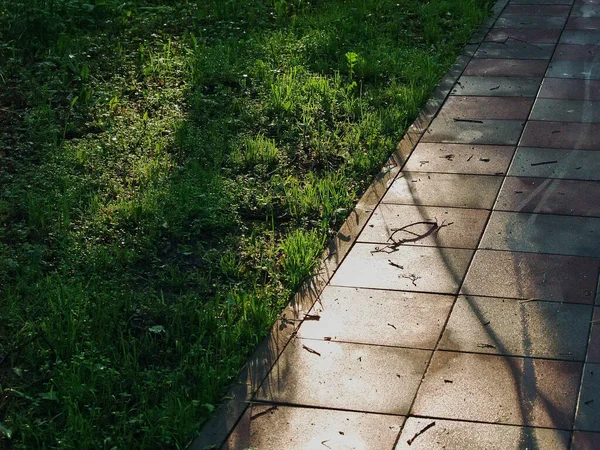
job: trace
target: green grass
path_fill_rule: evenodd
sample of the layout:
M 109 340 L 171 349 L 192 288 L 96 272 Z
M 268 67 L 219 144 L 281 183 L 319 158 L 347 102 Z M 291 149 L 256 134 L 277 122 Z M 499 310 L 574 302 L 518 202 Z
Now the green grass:
M 13 449 L 38 448 L 183 448 L 214 409 L 229 384 L 295 290 L 317 266 L 327 238 L 340 225 L 486 12 L 487 0 L 214 0 L 173 2 L 154 0 L 0 0 L 0 324 L 0 439 Z

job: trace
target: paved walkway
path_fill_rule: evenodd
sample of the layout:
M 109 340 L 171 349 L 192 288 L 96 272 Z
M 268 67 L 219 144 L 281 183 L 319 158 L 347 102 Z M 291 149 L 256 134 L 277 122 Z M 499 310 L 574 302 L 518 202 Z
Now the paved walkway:
M 228 449 L 552 449 L 600 449 L 600 295 L 596 295 L 600 261 L 600 0 L 510 0 L 483 41 L 475 46 L 474 54 L 445 102 L 374 211 L 358 239 L 264 381 L 224 447 Z

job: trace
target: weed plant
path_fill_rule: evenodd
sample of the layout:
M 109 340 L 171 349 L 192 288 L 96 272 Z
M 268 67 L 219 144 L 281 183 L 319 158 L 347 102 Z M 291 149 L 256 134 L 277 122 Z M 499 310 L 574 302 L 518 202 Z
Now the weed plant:
M 470 35 L 487 13 L 487 0 L 132 0 L 0 0 L 0 337 L 0 439 L 12 449 L 52 448 L 69 449 L 184 448 L 219 402 L 225 390 L 296 289 L 316 267 L 327 237 L 339 226 Z

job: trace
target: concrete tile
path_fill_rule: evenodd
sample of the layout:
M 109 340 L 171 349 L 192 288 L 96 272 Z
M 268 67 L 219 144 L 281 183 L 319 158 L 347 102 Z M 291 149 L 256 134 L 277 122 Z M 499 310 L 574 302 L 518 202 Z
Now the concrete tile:
M 600 81 L 593 80 L 573 79 L 567 79 L 545 78 L 542 84 L 539 95 L 540 98 L 555 98 L 594 101 L 600 101 Z
M 506 172 L 516 148 L 511 146 L 472 145 L 466 144 L 451 144 L 419 143 L 404 167 L 406 171 L 417 171 L 472 174 L 499 175 Z
M 439 351 L 435 352 L 411 411 L 415 415 L 484 422 L 559 428 L 568 428 L 572 423 L 582 367 L 582 363 L 524 358 L 504 357 L 491 355 L 460 353 Z
M 558 44 L 552 60 L 575 61 L 582 61 L 593 62 L 600 59 L 600 47 L 593 45 L 582 45 Z
M 549 215 L 494 211 L 491 216 L 479 247 L 486 249 L 505 250 L 523 252 L 546 253 L 579 256 L 600 257 L 600 218 L 588 217 Z
M 375 450 L 392 447 L 404 422 L 404 417 L 310 408 L 282 406 L 283 405 L 254 404 L 249 407 L 222 449 L 227 450 L 253 449 L 268 450 L 299 450 L 323 448 L 340 449 L 357 448 Z
M 596 182 L 554 179 L 512 177 L 507 177 L 501 189 L 494 210 L 554 214 L 579 215 L 600 217 L 600 183 Z
M 433 206 L 443 206 L 482 209 L 491 209 L 503 177 L 476 175 L 411 172 L 402 172 L 392 184 L 382 200 L 383 203 L 406 204 Z
M 566 17 L 570 11 L 570 5 L 547 5 L 543 4 L 535 5 L 522 5 L 508 4 L 503 12 L 503 15 L 533 16 L 553 16 Z
M 533 44 L 554 44 L 558 42 L 561 34 L 561 29 L 534 29 L 522 28 L 518 29 L 512 28 L 495 28 L 490 30 L 485 39 L 485 42 L 495 42 L 503 44 L 526 43 L 530 45 Z
M 571 16 L 576 17 L 582 17 L 587 18 L 596 17 L 600 17 L 600 4 L 594 4 L 592 3 L 588 4 L 577 2 L 573 7 L 571 14 Z
M 596 307 L 594 310 L 594 315 L 593 315 L 588 349 L 586 361 L 590 363 L 600 363 L 600 307 Z
M 600 161 L 597 153 L 585 150 L 543 149 L 539 148 L 519 147 L 509 170 L 509 175 L 514 176 L 572 179 L 577 180 L 587 180 L 600 181 Z
M 584 361 L 588 336 L 588 330 L 592 309 L 592 305 L 566 304 L 551 302 L 468 296 L 460 296 L 456 302 L 440 343 L 440 349 L 468 352 L 569 360 Z
M 550 63 L 547 72 L 547 76 L 553 78 L 581 79 L 592 80 L 596 80 L 600 79 L 600 68 L 597 63 L 592 62 L 580 61 L 556 60 Z
M 564 30 L 559 41 L 562 44 L 589 45 L 600 45 L 600 31 L 588 30 Z
M 583 124 L 563 122 L 535 121 L 528 121 L 525 127 L 522 138 L 520 142 L 520 146 L 525 147 L 538 147 L 574 149 L 591 150 L 600 150 L 600 133 L 597 132 L 597 125 L 591 124 Z
M 387 244 L 402 243 L 412 245 L 421 245 L 439 247 L 468 248 L 476 248 L 489 214 L 488 210 L 422 206 L 386 204 L 382 203 L 377 208 L 358 239 L 359 242 L 363 242 Z M 428 233 L 432 233 L 424 238 L 418 238 Z M 440 226 L 436 231 L 436 223 Z
M 528 60 L 506 59 L 472 59 L 462 74 L 466 76 L 505 77 L 511 77 L 515 76 L 540 78 L 544 76 L 548 63 L 544 60 Z
M 458 80 L 450 95 L 458 95 L 465 96 L 469 95 L 476 96 L 521 97 L 535 97 L 541 82 L 541 78 L 507 77 L 490 77 L 468 76 L 463 76 Z
M 478 250 L 475 255 L 461 290 L 463 294 L 475 296 L 489 296 L 521 299 L 525 300 L 534 298 L 559 302 L 593 304 L 594 296 L 600 261 L 596 259 L 557 255 L 543 255 L 531 253 L 501 252 L 496 251 Z
M 510 39 L 505 42 L 483 42 L 475 54 L 475 58 L 496 58 L 519 59 L 538 59 L 547 60 L 551 58 L 554 48 L 554 44 L 544 44 L 540 43 L 534 45 L 514 39 Z
M 573 436 L 571 450 L 596 450 L 600 448 L 600 433 L 586 432 L 574 431 Z
M 439 419 L 430 419 L 409 417 L 404 426 L 395 450 L 430 450 L 435 449 L 456 450 L 475 449 L 498 450 L 519 450 L 524 449 L 549 450 L 566 450 L 569 446 L 570 433 L 566 431 L 540 428 L 510 426 L 504 425 L 454 421 Z M 433 426 L 413 440 L 412 438 L 432 422 L 436 422 Z
M 587 18 L 583 17 L 575 17 L 571 16 L 568 20 L 566 24 L 565 29 L 570 30 L 600 30 L 600 17 Z
M 575 430 L 600 432 L 600 391 L 598 387 L 600 384 L 600 364 L 586 363 L 584 369 L 576 416 L 574 426 Z
M 311 311 L 312 317 L 318 317 L 318 320 L 305 320 L 298 331 L 298 336 L 302 338 L 392 346 L 433 349 L 436 344 L 454 301 L 454 296 L 430 294 L 328 286 L 324 291 L 320 300 Z
M 532 29 L 563 29 L 566 22 L 566 14 L 564 17 L 548 16 L 542 16 L 526 15 L 518 16 L 503 14 L 495 23 L 494 28 L 498 29 L 500 28 L 519 29 L 523 28 Z
M 538 98 L 532 110 L 530 120 L 537 120 L 588 123 L 600 123 L 600 102 L 594 102 L 578 100 L 569 100 Z
M 533 99 L 529 98 L 507 97 L 461 96 L 449 96 L 439 113 L 437 117 L 442 117 L 450 121 L 454 119 L 493 119 L 516 120 L 526 120 L 533 104 Z
M 473 252 L 473 250 L 409 246 L 403 246 L 393 253 L 387 253 L 379 250 L 384 246 L 371 244 L 356 244 L 340 268 L 331 280 L 331 285 L 342 286 L 438 293 L 443 294 L 453 294 L 457 292 L 466 271 Z
M 574 0 L 511 0 L 509 4 L 516 5 L 536 5 L 540 4 L 551 5 L 572 5 Z
M 309 340 L 294 339 L 286 348 L 257 393 L 256 399 L 266 401 L 300 405 L 394 414 L 407 414 L 431 354 L 430 350 L 422 350 Z
M 473 144 L 516 145 L 525 123 L 519 120 L 488 120 L 484 119 L 475 121 L 466 119 L 453 120 L 442 116 L 435 119 L 422 137 L 421 142 L 459 143 Z

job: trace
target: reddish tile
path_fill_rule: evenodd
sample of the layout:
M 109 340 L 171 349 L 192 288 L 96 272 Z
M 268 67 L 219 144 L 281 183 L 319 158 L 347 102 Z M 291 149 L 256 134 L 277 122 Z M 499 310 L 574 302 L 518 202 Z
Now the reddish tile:
M 499 175 L 505 173 L 515 151 L 515 147 L 509 146 L 476 145 L 462 144 L 453 144 L 419 143 L 405 165 L 405 170 L 412 171 L 476 174 Z
M 518 5 L 510 4 L 503 10 L 503 15 L 514 15 L 537 16 L 558 16 L 565 17 L 569 14 L 570 6 L 566 5 Z
M 561 31 L 560 29 L 505 29 L 498 28 L 490 30 L 485 39 L 486 42 L 508 43 L 509 41 L 523 42 L 531 44 L 553 44 L 557 43 L 560 37 Z
M 434 354 L 411 411 L 414 415 L 483 422 L 536 426 L 556 428 L 569 428 L 572 423 L 582 367 L 581 363 L 537 359 L 508 357 L 439 351 Z
M 324 291 L 320 299 L 314 306 L 310 313 L 313 320 L 305 320 L 298 331 L 298 336 L 304 338 L 392 346 L 433 349 L 436 344 L 454 301 L 454 296 L 381 290 L 349 288 L 328 286 Z
M 449 120 L 458 119 L 491 119 L 526 120 L 533 104 L 533 99 L 529 98 L 504 97 L 449 96 L 438 115 L 438 117 L 443 117 Z
M 512 15 L 502 14 L 494 24 L 494 28 L 499 29 L 501 28 L 506 29 L 553 29 L 562 30 L 566 21 L 566 14 L 561 17 L 557 16 L 522 15 Z
M 600 391 L 598 387 L 600 384 L 600 364 L 585 363 L 578 403 L 574 426 L 574 430 L 600 432 Z
M 596 450 L 600 448 L 600 433 L 586 432 L 574 431 L 573 436 L 571 450 Z
M 494 58 L 517 59 L 524 59 L 529 60 L 536 59 L 547 60 L 551 58 L 555 46 L 551 43 L 538 43 L 534 40 L 542 38 L 537 35 L 545 35 L 546 31 L 532 30 L 526 34 L 532 36 L 529 40 L 520 38 L 521 34 L 512 30 L 503 30 L 508 33 L 505 39 L 500 40 L 496 39 L 482 43 L 479 47 L 474 56 L 476 58 Z M 487 36 L 497 36 L 494 33 Z
M 462 75 L 471 76 L 484 76 L 507 77 L 517 76 L 524 77 L 543 77 L 547 67 L 547 61 L 541 60 L 496 59 L 473 59 L 466 68 Z
M 527 449 L 546 450 L 568 450 L 570 433 L 566 431 L 540 428 L 523 427 L 494 424 L 454 421 L 439 419 L 416 418 L 410 417 L 404 425 L 396 450 L 431 450 L 435 449 L 454 450 L 476 449 L 517 450 Z M 421 434 L 417 434 L 433 422 L 436 423 Z
M 471 295 L 526 299 L 538 298 L 543 300 L 592 304 L 594 300 L 594 296 L 600 263 L 598 259 L 567 256 L 480 250 L 478 250 L 468 271 L 462 290 L 463 295 Z
M 572 149 L 593 150 L 600 150 L 600 134 L 595 124 L 585 124 L 562 122 L 534 121 L 528 121 L 525 127 L 520 143 L 524 147 L 540 147 Z
M 591 18 L 585 17 L 569 17 L 565 29 L 586 30 L 600 30 L 600 18 L 596 17 Z
M 552 60 L 573 61 L 586 61 L 593 62 L 600 58 L 600 47 L 593 45 L 580 45 L 558 44 Z
M 290 342 L 261 386 L 256 396 L 256 400 L 299 405 L 384 413 L 389 414 L 407 414 L 431 355 L 431 351 L 300 339 L 295 339 Z
M 594 315 L 592 320 L 592 324 L 587 356 L 586 361 L 592 363 L 600 363 L 600 307 L 596 307 L 594 310 Z
M 376 450 L 392 447 L 405 419 L 400 416 L 379 415 L 322 409 L 263 404 L 254 404 L 249 407 L 224 446 L 222 450 L 259 449 L 277 449 L 298 450 L 322 448 L 327 450 L 326 443 L 331 449 L 354 448 L 358 442 L 362 449 Z
M 524 124 L 524 120 L 497 120 L 479 119 L 475 121 L 467 119 L 456 119 L 445 116 L 438 116 L 429 127 L 422 138 L 421 142 L 457 143 L 474 144 L 513 145 L 517 143 L 523 129 Z
M 596 216 L 600 217 L 600 183 L 597 182 L 536 178 L 507 177 L 501 189 L 494 210 L 573 215 Z
M 545 78 L 540 89 L 539 98 L 573 99 L 577 100 L 600 101 L 600 81 L 596 80 L 570 79 Z
M 535 97 L 541 82 L 541 78 L 511 77 L 490 77 L 468 76 L 462 76 L 457 82 L 451 93 L 453 95 L 472 96 L 488 96 L 511 97 Z

